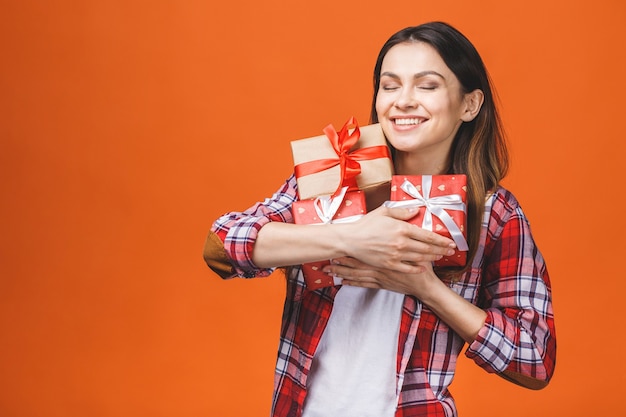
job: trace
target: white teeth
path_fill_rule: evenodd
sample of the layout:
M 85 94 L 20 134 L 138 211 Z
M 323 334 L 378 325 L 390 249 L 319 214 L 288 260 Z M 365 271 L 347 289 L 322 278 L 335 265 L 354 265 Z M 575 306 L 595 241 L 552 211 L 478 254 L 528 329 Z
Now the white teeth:
M 413 118 L 404 118 L 402 119 L 395 119 L 395 124 L 400 125 L 416 125 L 421 123 L 422 122 L 421 119 Z

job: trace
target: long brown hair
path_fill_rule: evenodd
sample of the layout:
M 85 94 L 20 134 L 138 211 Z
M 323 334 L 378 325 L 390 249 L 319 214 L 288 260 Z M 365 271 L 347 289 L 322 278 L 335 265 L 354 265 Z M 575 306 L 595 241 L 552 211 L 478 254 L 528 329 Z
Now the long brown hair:
M 472 121 L 462 123 L 452 144 L 449 173 L 466 174 L 468 183 L 467 198 L 467 232 L 469 249 L 468 260 L 465 268 L 453 270 L 443 271 L 444 275 L 456 276 L 470 268 L 479 244 L 481 225 L 487 194 L 495 190 L 501 180 L 507 173 L 509 162 L 504 130 L 497 110 L 490 78 L 479 54 L 470 41 L 460 32 L 448 24 L 441 22 L 432 22 L 417 26 L 405 28 L 390 37 L 380 50 L 375 66 L 373 83 L 374 89 L 371 112 L 371 123 L 377 123 L 376 102 L 379 87 L 382 62 L 388 51 L 397 44 L 411 42 L 423 42 L 433 47 L 460 82 L 463 95 L 478 89 L 483 92 L 484 102 L 478 115 Z M 389 144 L 393 154 L 393 147 Z

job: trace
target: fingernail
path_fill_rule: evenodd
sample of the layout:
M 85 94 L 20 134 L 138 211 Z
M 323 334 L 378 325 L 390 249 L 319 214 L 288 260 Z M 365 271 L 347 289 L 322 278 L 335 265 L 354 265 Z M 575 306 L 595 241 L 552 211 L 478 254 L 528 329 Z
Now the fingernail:
M 450 249 L 447 251 L 447 255 L 450 256 L 454 254 L 455 252 L 455 250 L 454 249 Z

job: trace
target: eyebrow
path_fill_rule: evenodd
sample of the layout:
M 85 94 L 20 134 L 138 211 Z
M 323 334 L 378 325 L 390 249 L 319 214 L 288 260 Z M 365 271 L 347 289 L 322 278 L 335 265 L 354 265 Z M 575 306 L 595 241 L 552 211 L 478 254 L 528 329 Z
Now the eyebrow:
M 429 70 L 425 71 L 424 71 L 414 74 L 413 78 L 418 79 L 428 75 L 434 75 L 441 78 L 441 79 L 445 80 L 445 77 L 441 74 L 435 71 Z M 387 76 L 398 79 L 401 78 L 396 74 L 388 71 L 386 72 L 381 73 L 380 77 Z

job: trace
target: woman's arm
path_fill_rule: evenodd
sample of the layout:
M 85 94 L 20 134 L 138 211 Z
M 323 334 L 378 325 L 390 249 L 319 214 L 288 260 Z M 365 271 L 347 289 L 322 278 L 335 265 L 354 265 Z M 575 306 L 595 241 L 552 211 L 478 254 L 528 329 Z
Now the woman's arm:
M 427 306 L 444 322 L 468 343 L 472 343 L 484 325 L 487 313 L 463 298 L 448 287 L 435 273 L 430 262 L 420 263 L 421 271 L 417 273 L 402 273 L 395 271 L 375 268 L 352 258 L 341 258 L 335 260 L 333 264 L 323 268 L 327 273 L 343 278 L 343 284 L 362 287 L 384 289 L 414 296 Z
M 204 260 L 211 269 L 224 279 L 235 277 L 251 278 L 258 276 L 268 276 L 273 272 L 274 268 L 260 268 L 252 262 L 252 254 L 259 230 L 270 222 L 289 223 L 294 221 L 291 212 L 291 205 L 296 199 L 296 180 L 292 174 L 272 197 L 260 202 L 241 212 L 235 211 L 227 213 L 221 216 L 213 223 L 205 244 L 203 254 Z
M 433 260 L 450 253 L 454 245 L 451 240 L 403 221 L 413 216 L 416 212 L 406 209 L 391 209 L 382 207 L 366 215 L 355 223 L 319 225 L 294 225 L 290 207 L 296 199 L 296 182 L 293 176 L 271 197 L 242 212 L 227 213 L 215 222 L 205 245 L 204 256 L 206 263 L 224 278 L 235 276 L 248 277 L 269 275 L 275 267 L 299 264 L 306 262 L 324 260 L 342 256 L 352 256 L 358 259 L 365 259 L 372 264 L 405 272 L 413 272 L 421 270 L 415 263 L 425 260 Z M 226 259 L 230 261 L 232 268 L 225 264 Z M 221 240 L 223 247 L 218 244 Z
M 495 372 L 506 379 L 531 389 L 539 389 L 546 386 L 554 373 L 556 357 L 556 340 L 550 280 L 545 262 L 533 239 L 529 224 L 518 203 L 509 192 L 500 193 L 493 206 L 486 247 L 481 288 L 481 306 L 487 313 L 485 324 L 467 350 L 466 355 L 489 372 Z
M 444 255 L 453 253 L 454 244 L 452 240 L 420 228 L 405 221 L 416 214 L 415 210 L 381 207 L 353 223 L 317 225 L 299 225 L 279 223 L 268 223 L 259 231 L 253 254 L 253 262 L 260 267 L 291 265 L 347 256 L 362 260 L 366 260 L 369 264 L 405 273 L 419 272 L 423 269 L 415 263 L 439 259 Z
M 474 305 L 457 294 L 435 275 L 429 264 L 423 264 L 423 273 L 405 274 L 379 269 L 350 258 L 337 259 L 324 269 L 327 273 L 341 277 L 344 284 L 373 288 L 382 288 L 414 296 L 424 303 L 444 322 L 470 344 L 465 354 L 487 371 L 497 373 L 506 379 L 531 389 L 540 389 L 546 386 L 553 375 L 556 355 L 556 343 L 549 277 L 544 261 L 535 244 L 527 221 L 513 196 L 507 193 L 494 203 L 488 231 L 486 256 L 480 264 L 484 265 L 481 284 L 482 292 L 480 305 Z

